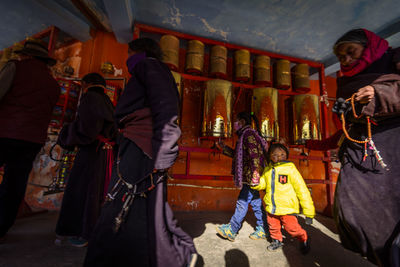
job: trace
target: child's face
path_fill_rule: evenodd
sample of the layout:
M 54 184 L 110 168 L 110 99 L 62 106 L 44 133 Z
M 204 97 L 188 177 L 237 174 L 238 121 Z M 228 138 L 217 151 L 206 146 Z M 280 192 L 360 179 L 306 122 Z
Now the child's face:
M 271 161 L 274 163 L 275 163 L 286 160 L 287 159 L 287 155 L 285 151 L 284 150 L 280 148 L 275 148 L 277 149 L 273 150 L 270 156 Z

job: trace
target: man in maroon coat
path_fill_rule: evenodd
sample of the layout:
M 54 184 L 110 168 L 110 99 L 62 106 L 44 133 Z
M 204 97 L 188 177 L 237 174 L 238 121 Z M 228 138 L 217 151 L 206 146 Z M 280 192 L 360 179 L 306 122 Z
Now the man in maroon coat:
M 0 241 L 15 221 L 19 206 L 24 197 L 28 178 L 34 159 L 47 139 L 47 130 L 54 107 L 60 94 L 60 89 L 58 83 L 51 75 L 48 65 L 54 65 L 56 61 L 48 56 L 48 49 L 40 43 L 35 41 L 27 41 L 19 52 L 20 60 L 9 61 L 0 71 L 0 166 L 4 166 L 4 176 L 0 188 Z

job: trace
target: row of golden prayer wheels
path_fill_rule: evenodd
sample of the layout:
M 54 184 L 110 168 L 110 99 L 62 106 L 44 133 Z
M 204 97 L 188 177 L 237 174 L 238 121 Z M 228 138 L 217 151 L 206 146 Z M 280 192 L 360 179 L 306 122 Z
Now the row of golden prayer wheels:
M 203 137 L 207 137 L 228 138 L 232 137 L 232 133 L 233 86 L 230 81 L 219 79 L 205 81 L 205 85 L 203 107 L 203 118 L 201 128 L 201 133 Z M 291 106 L 288 129 L 292 131 L 289 135 L 291 143 L 298 144 L 303 144 L 305 140 L 321 140 L 320 123 L 319 96 L 311 94 L 298 94 L 290 97 L 289 101 Z M 279 116 L 278 100 L 279 94 L 277 89 L 270 87 L 261 87 L 252 89 L 251 111 L 258 117 L 260 131 L 263 137 L 269 140 L 280 140 L 279 125 Z M 182 89 L 182 76 L 178 73 L 172 72 L 177 83 L 180 93 Z
M 254 59 L 253 69 L 254 83 L 261 86 L 273 86 L 279 89 L 289 89 L 291 86 L 295 92 L 305 93 L 310 90 L 309 71 L 309 66 L 306 64 L 296 64 L 291 69 L 291 61 L 284 59 L 276 60 L 273 66 L 273 71 L 271 71 L 271 60 L 269 56 L 265 55 L 256 55 Z M 203 74 L 204 70 L 204 59 L 205 47 L 204 43 L 198 40 L 189 40 L 187 44 L 185 66 L 185 72 L 192 74 Z M 226 47 L 219 45 L 215 45 L 210 48 L 210 63 L 209 72 L 210 76 L 222 79 L 228 79 L 227 68 L 228 51 Z M 163 61 L 169 66 L 171 70 L 176 71 L 179 69 L 179 62 L 180 40 L 176 37 L 172 35 L 163 35 L 160 40 L 160 44 L 163 54 Z M 234 50 L 233 58 L 234 60 L 234 66 L 233 77 L 236 81 L 243 82 L 249 82 L 251 78 L 251 55 L 249 50 L 244 49 Z M 273 72 L 274 79 L 271 78 Z

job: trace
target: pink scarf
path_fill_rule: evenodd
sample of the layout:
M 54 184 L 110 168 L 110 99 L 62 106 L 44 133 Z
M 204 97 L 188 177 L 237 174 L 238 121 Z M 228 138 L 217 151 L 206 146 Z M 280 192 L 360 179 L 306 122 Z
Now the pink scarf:
M 368 40 L 368 43 L 364 50 L 362 55 L 360 59 L 348 66 L 341 65 L 341 69 L 342 73 L 346 76 L 353 76 L 361 72 L 375 61 L 382 57 L 383 54 L 387 51 L 388 47 L 388 42 L 372 32 L 365 29 L 363 29 L 365 33 Z

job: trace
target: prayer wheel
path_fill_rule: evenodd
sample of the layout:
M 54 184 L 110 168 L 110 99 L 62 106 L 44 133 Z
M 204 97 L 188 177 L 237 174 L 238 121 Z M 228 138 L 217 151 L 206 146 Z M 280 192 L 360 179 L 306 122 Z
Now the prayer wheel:
M 321 140 L 320 125 L 319 98 L 317 95 L 307 94 L 303 94 L 301 95 L 297 95 L 292 98 L 293 112 L 293 131 L 294 143 L 299 144 L 304 144 L 305 140 Z
M 178 70 L 179 62 L 179 40 L 177 37 L 170 35 L 163 35 L 160 40 L 160 47 L 163 53 L 163 62 L 167 64 L 171 70 L 177 71 Z
M 290 62 L 289 60 L 281 59 L 282 60 L 278 60 L 275 64 L 275 68 L 274 72 L 275 76 L 274 82 L 275 80 L 275 86 L 276 88 L 286 90 L 290 88 L 291 84 L 290 66 Z
M 310 91 L 309 69 L 309 68 L 307 64 L 297 64 L 292 68 L 293 80 L 293 90 L 300 93 L 305 93 L 309 91 Z
M 182 78 L 180 74 L 176 72 L 172 71 L 171 72 L 174 78 L 175 82 L 177 86 L 180 97 L 182 97 Z
M 262 136 L 268 140 L 275 140 L 279 139 L 278 109 L 278 90 L 273 88 L 267 87 L 260 88 L 253 88 L 252 107 L 252 111 L 257 117 L 259 121 L 259 125 Z
M 182 77 L 179 73 L 172 71 L 171 72 L 174 78 L 178 91 L 179 95 L 179 99 L 180 101 L 181 102 L 183 98 L 182 93 Z M 177 122 L 180 126 L 181 118 L 181 112 L 180 110 Z M 180 103 L 180 107 L 182 107 L 181 103 Z
M 216 45 L 211 48 L 210 63 L 210 76 L 219 78 L 224 79 L 228 78 L 227 77 L 227 50 L 224 46 Z
M 195 40 L 191 40 L 188 42 L 188 46 L 186 54 L 186 63 L 185 68 L 186 72 L 191 73 L 199 74 L 203 72 L 204 58 L 204 45 L 201 41 Z
M 114 74 L 115 70 L 113 64 L 110 62 L 105 62 L 101 64 L 101 72 L 106 75 Z
M 235 79 L 238 81 L 248 81 L 250 78 L 250 53 L 248 50 L 242 49 L 240 50 L 236 50 L 234 54 L 235 64 Z
M 214 80 L 210 80 L 206 82 L 206 88 L 204 94 L 204 102 L 203 117 L 202 134 L 203 136 L 222 137 L 231 137 L 231 131 L 232 127 L 231 118 L 232 96 L 232 86 L 230 82 L 223 80 L 216 79 Z
M 10 48 L 5 48 L 3 51 L 2 56 L 0 60 L 0 69 L 4 67 L 3 66 L 8 62 L 9 59 L 10 61 L 12 54 L 12 49 Z
M 18 59 L 18 55 L 19 54 L 15 53 L 23 49 L 24 47 L 24 45 L 20 43 L 14 43 L 13 47 L 12 48 L 12 52 L 11 59 Z
M 259 55 L 255 57 L 254 72 L 254 80 L 255 84 L 259 85 L 270 86 L 272 85 L 271 76 L 270 63 L 270 59 L 268 56 L 264 55 Z

